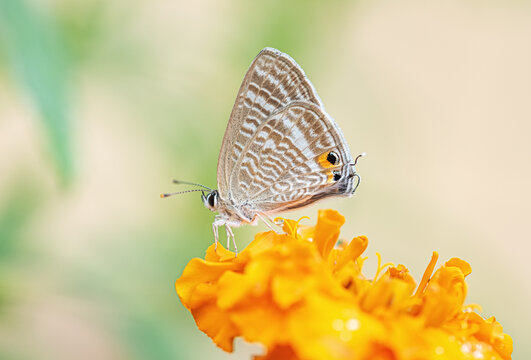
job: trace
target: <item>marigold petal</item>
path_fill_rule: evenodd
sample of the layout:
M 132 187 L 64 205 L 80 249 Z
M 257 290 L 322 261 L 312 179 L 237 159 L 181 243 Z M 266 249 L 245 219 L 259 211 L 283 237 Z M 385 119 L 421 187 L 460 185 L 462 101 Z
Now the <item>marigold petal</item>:
M 218 346 L 222 349 L 228 352 L 233 352 L 233 344 L 234 338 L 240 334 L 239 330 L 232 322 L 228 313 L 218 308 L 214 303 L 210 303 L 190 310 L 194 318 L 199 329 L 209 336 L 214 342 Z
M 188 305 L 191 309 L 199 307 L 214 300 L 217 297 L 218 287 L 216 283 L 202 283 L 198 284 L 191 295 L 188 300 Z
M 427 287 L 423 295 L 424 303 L 422 311 L 428 326 L 435 326 L 440 325 L 461 310 L 467 293 L 467 285 L 464 279 L 464 275 L 460 268 L 451 266 L 451 267 L 444 266 L 437 270 Z
M 375 339 L 385 339 L 386 332 L 384 325 L 360 311 L 358 307 L 350 301 L 336 299 L 316 293 L 308 294 L 304 304 L 291 310 L 289 318 L 289 324 L 286 329 L 291 335 L 291 343 L 295 351 L 301 359 L 320 360 L 325 359 L 329 360 L 362 359 L 367 355 L 368 345 Z
M 465 277 L 469 275 L 472 271 L 472 269 L 469 263 L 465 261 L 458 258 L 453 258 L 451 259 L 445 263 L 445 266 L 450 267 L 456 267 L 460 269 Z
M 355 261 L 366 249 L 368 245 L 368 238 L 365 236 L 360 236 L 351 240 L 349 244 L 341 251 L 339 252 L 337 260 L 335 262 L 333 270 L 336 271 L 343 267 L 348 261 Z
M 513 351 L 513 341 L 511 337 L 507 334 L 503 334 L 503 338 L 496 343 L 494 347 L 498 353 L 503 359 L 507 359 L 507 360 L 511 359 L 511 355 Z
M 334 247 L 339 236 L 340 229 L 346 220 L 339 212 L 329 209 L 327 210 L 319 210 L 318 215 L 318 220 L 315 228 L 314 241 L 323 259 L 327 259 L 330 252 Z
M 369 353 L 365 360 L 397 360 L 398 356 L 392 348 L 384 344 L 376 342 L 372 344 L 368 352 Z
M 408 269 L 404 265 L 400 264 L 397 266 L 388 268 L 387 272 L 390 277 L 393 278 L 399 279 L 405 282 L 411 284 L 415 288 L 416 284 Z
M 359 301 L 359 304 L 362 309 L 367 312 L 373 312 L 377 310 L 392 309 L 400 310 L 406 304 L 411 303 L 410 298 L 414 289 L 414 284 L 409 283 L 399 279 L 392 278 L 387 274 L 379 279 L 371 286 L 367 287 Z
M 301 238 L 308 241 L 312 241 L 314 237 L 315 233 L 315 226 L 306 225 L 302 224 L 299 224 L 298 233 L 300 234 Z
M 232 309 L 230 313 L 230 319 L 238 328 L 242 337 L 249 342 L 261 342 L 267 349 L 277 344 L 289 343 L 291 333 L 286 330 L 287 313 L 275 306 L 272 306 L 272 301 L 266 297 L 250 297 L 246 303 Z
M 339 284 L 344 288 L 350 292 L 355 296 L 362 294 L 371 284 L 361 273 L 361 267 L 358 263 L 358 261 L 354 262 L 349 262 L 334 274 L 334 277 Z
M 309 288 L 303 279 L 297 277 L 283 276 L 276 276 L 273 280 L 271 286 L 272 294 L 275 302 L 281 309 L 286 309 L 292 305 L 300 300 L 304 296 L 307 289 Z
M 215 281 L 217 281 L 221 275 L 227 271 L 241 269 L 241 264 L 229 262 L 223 262 L 223 263 L 207 261 L 198 258 L 194 258 L 186 266 L 181 277 L 176 280 L 175 287 L 178 294 L 183 304 L 186 308 L 190 309 L 190 303 L 198 285 Z
M 278 234 L 273 231 L 267 231 L 269 232 L 260 233 L 256 235 L 254 240 L 244 249 L 242 253 L 246 253 L 250 259 L 255 258 L 259 254 L 270 249 L 276 245 L 276 244 L 285 242 L 290 240 L 290 236 L 283 234 Z
M 253 360 L 298 360 L 300 359 L 295 353 L 290 345 L 277 345 L 268 351 L 266 355 L 260 356 L 255 356 Z
M 217 305 L 222 309 L 228 309 L 245 299 L 253 285 L 253 283 L 248 281 L 247 277 L 245 275 L 231 271 L 227 271 L 219 278 L 217 297 Z
M 474 316 L 475 321 L 479 326 L 478 330 L 473 336 L 481 341 L 492 345 L 498 354 L 504 358 L 510 358 L 513 348 L 512 338 L 508 335 L 503 333 L 503 326 L 493 317 L 486 319 L 484 319 L 476 313 L 470 313 L 478 316 Z
M 435 251 L 434 251 L 431 258 L 429 263 L 423 275 L 420 283 L 416 291 L 415 296 L 420 295 L 424 290 L 429 281 L 431 274 L 432 274 L 438 259 L 439 254 Z
M 249 258 L 249 254 L 246 253 L 245 250 L 236 256 L 235 253 L 226 249 L 218 242 L 217 249 L 215 244 L 212 244 L 207 250 L 205 256 L 205 260 L 215 262 L 224 262 L 228 261 L 242 264 L 247 262 Z

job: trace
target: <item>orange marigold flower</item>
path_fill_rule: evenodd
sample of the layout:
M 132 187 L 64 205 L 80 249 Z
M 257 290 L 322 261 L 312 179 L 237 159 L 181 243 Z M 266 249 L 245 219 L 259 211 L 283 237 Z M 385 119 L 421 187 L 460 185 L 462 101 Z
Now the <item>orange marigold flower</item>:
M 303 226 L 292 220 L 284 220 L 284 235 L 271 231 L 257 234 L 253 242 L 237 256 L 220 245 L 209 247 L 204 260 L 197 258 L 191 260 L 176 283 L 176 290 L 183 304 L 192 314 L 200 330 L 206 333 L 223 350 L 232 352 L 234 338 L 239 336 L 250 342 L 258 342 L 265 346 L 267 353 L 254 359 L 270 360 L 327 359 L 511 359 L 512 341 L 495 318 L 484 319 L 474 311 L 478 306 L 464 305 L 467 292 L 465 277 L 471 273 L 470 264 L 454 257 L 434 272 L 438 256 L 435 251 L 418 287 L 405 265 L 382 264 L 379 253 L 377 274 L 371 279 L 362 274 L 364 260 L 361 256 L 368 244 L 367 238 L 361 235 L 348 242 L 338 242 L 340 227 L 346 222 L 342 215 L 332 210 L 320 210 L 316 226 Z

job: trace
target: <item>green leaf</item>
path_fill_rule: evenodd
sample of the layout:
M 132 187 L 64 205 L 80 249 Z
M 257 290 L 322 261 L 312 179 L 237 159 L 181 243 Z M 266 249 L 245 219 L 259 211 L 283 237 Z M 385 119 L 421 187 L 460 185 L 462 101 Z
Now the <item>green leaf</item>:
M 73 171 L 73 167 L 70 136 L 71 132 L 71 119 L 69 113 L 69 59 L 66 53 L 64 43 L 52 18 L 45 13 L 29 6 L 24 0 L 0 0 L 0 39 L 8 58 L 9 69 L 16 80 L 25 88 L 40 114 L 46 132 L 49 139 L 52 155 L 56 162 L 60 177 L 63 183 L 67 183 L 71 177 Z

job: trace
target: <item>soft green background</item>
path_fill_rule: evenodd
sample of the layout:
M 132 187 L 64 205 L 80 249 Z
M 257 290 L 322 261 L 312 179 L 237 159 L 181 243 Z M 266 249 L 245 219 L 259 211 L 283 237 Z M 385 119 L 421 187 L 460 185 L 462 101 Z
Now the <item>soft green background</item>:
M 406 264 L 419 280 L 433 250 L 440 251 L 441 261 L 456 256 L 471 262 L 469 301 L 483 305 L 485 316 L 495 315 L 515 341 L 514 359 L 531 358 L 529 332 L 531 295 L 529 261 L 531 126 L 531 4 L 526 1 L 301 1 L 210 1 L 0 0 L 0 359 L 246 359 L 257 349 L 238 341 L 234 356 L 220 351 L 200 332 L 180 303 L 172 286 L 186 263 L 212 243 L 211 214 L 202 206 L 197 193 L 161 200 L 158 193 L 179 189 L 169 182 L 174 177 L 215 186 L 218 149 L 239 84 L 252 58 L 265 46 L 273 46 L 290 54 L 304 67 L 330 113 L 344 131 L 353 153 L 368 152 L 357 167 L 364 179 L 354 199 L 331 199 L 290 216 L 315 215 L 317 208 L 334 207 L 348 217 L 341 236 L 369 235 L 367 274 L 373 274 L 376 250 L 382 253 L 383 260 Z M 235 230 L 241 248 L 263 227 Z

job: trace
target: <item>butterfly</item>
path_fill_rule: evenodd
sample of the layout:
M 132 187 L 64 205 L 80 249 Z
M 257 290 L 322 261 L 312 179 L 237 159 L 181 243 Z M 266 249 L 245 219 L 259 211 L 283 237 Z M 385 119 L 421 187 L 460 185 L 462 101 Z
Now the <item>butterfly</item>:
M 353 160 L 343 134 L 333 119 L 327 114 L 315 89 L 300 66 L 288 55 L 272 48 L 264 48 L 256 57 L 248 69 L 237 95 L 223 139 L 217 166 L 217 190 L 198 184 L 174 180 L 175 183 L 195 185 L 203 188 L 187 191 L 202 191 L 201 198 L 206 208 L 218 213 L 212 225 L 216 247 L 219 239 L 218 228 L 225 225 L 228 249 L 232 238 L 236 253 L 237 249 L 232 228 L 247 224 L 256 224 L 259 218 L 271 228 L 269 215 L 307 206 L 321 199 L 336 196 L 352 196 L 360 183 L 360 177 L 354 168 L 360 155 Z M 161 194 L 166 197 L 174 194 Z

